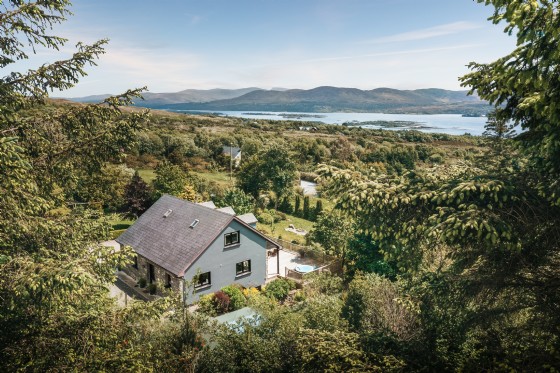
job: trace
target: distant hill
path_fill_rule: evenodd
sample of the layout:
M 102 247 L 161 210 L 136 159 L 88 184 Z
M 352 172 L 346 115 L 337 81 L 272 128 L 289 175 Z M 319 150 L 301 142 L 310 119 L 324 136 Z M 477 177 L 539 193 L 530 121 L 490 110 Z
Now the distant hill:
M 238 111 L 274 111 L 297 112 L 369 112 L 434 114 L 441 113 L 454 113 L 472 115 L 485 115 L 491 107 L 476 96 L 467 96 L 467 91 L 454 91 L 434 88 L 411 90 L 402 90 L 387 88 L 379 88 L 371 90 L 362 90 L 354 88 L 342 88 L 325 86 L 307 90 L 297 89 L 281 89 L 265 90 L 255 87 L 234 90 L 222 89 L 200 90 L 186 90 L 174 93 L 144 93 L 145 100 L 135 102 L 137 106 L 168 110 Z M 110 95 L 99 95 L 71 99 L 80 102 L 98 102 Z
M 204 103 L 219 100 L 232 99 L 256 90 L 260 90 L 260 88 L 250 87 L 251 88 L 235 89 L 217 89 L 203 90 L 189 89 L 173 93 L 157 93 L 147 92 L 143 93 L 144 100 L 137 100 L 136 104 L 139 106 L 151 107 L 179 103 Z M 72 98 L 69 100 L 86 103 L 99 102 L 110 96 L 110 94 L 106 94 L 104 95 L 96 95 L 76 98 Z
M 467 91 L 454 91 L 439 89 L 400 90 L 388 88 L 381 88 L 370 90 L 362 90 L 353 88 L 319 87 L 308 90 L 292 89 L 283 91 L 269 90 L 256 90 L 234 98 L 201 103 L 182 103 L 152 106 L 158 108 L 170 110 L 238 111 L 275 111 L 298 112 L 369 112 L 430 114 L 439 113 L 486 114 L 490 108 L 488 104 L 475 96 L 467 96 Z

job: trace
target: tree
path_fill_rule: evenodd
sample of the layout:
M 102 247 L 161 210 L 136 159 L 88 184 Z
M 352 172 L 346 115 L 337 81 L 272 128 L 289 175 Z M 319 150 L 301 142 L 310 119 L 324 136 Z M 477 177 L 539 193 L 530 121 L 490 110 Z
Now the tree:
M 152 199 L 153 192 L 147 183 L 142 179 L 137 171 L 136 171 L 130 182 L 126 186 L 124 195 L 126 212 L 136 217 L 140 216 L 150 207 Z
M 183 192 L 188 181 L 186 173 L 178 166 L 165 161 L 157 165 L 155 172 L 156 176 L 152 183 L 155 190 L 157 199 L 164 194 L 168 194 L 176 196 L 180 196 Z
M 109 298 L 106 286 L 114 282 L 115 268 L 131 262 L 131 252 L 128 247 L 118 251 L 97 244 L 108 238 L 109 226 L 96 212 L 75 204 L 74 195 L 76 185 L 103 172 L 106 163 L 120 160 L 123 150 L 131 149 L 135 133 L 144 120 L 145 113 L 124 113 L 119 107 L 129 103 L 141 90 L 129 91 L 120 96 L 112 97 L 97 105 L 58 105 L 47 102 L 48 90 L 68 89 L 85 74 L 84 66 L 95 64 L 95 60 L 103 51 L 104 40 L 90 45 L 79 44 L 77 51 L 71 58 L 42 66 L 24 73 L 14 72 L 0 79 L 0 226 L 0 351 L 4 370 L 57 371 L 69 370 L 96 371 L 155 369 L 163 357 L 146 342 L 153 334 L 151 327 L 158 327 L 163 312 L 168 306 L 167 300 L 148 304 L 139 303 L 124 309 L 117 308 L 113 299 Z M 0 18 L 0 67 L 4 68 L 27 57 L 26 44 L 33 52 L 40 47 L 58 49 L 64 45 L 65 39 L 50 35 L 50 27 L 63 21 L 68 13 L 69 1 L 49 0 L 33 2 L 4 0 Z
M 76 201 L 88 203 L 92 207 L 105 208 L 111 211 L 115 211 L 121 208 L 125 202 L 125 190 L 133 175 L 133 170 L 121 165 L 105 164 L 96 175 L 89 178 L 81 176 L 80 181 L 77 185 L 75 195 Z
M 304 219 L 310 219 L 310 200 L 309 196 L 304 196 L 303 211 L 302 215 Z
M 294 215 L 296 216 L 300 216 L 301 212 L 300 207 L 301 209 L 301 198 L 299 194 L 296 194 L 295 198 L 294 209 Z
M 239 215 L 245 214 L 254 211 L 255 201 L 252 196 L 244 193 L 242 189 L 236 188 L 228 188 L 223 194 L 222 196 L 218 196 L 215 201 L 217 207 L 225 207 L 229 206 L 233 208 L 235 212 Z
M 242 166 L 237 175 L 237 181 L 238 185 L 243 191 L 257 199 L 261 191 L 271 191 L 275 193 L 275 207 L 277 208 L 279 201 L 291 194 L 293 190 L 293 183 L 296 177 L 296 167 L 288 151 L 281 147 L 273 147 L 269 149 L 261 151 L 258 155 L 251 157 Z
M 424 323 L 428 331 L 425 343 L 435 354 L 434 359 L 448 368 L 488 369 L 496 366 L 496 355 L 510 369 L 540 370 L 557 363 L 560 337 L 560 330 L 549 325 L 560 325 L 559 239 L 560 225 L 560 143 L 556 140 L 560 134 L 559 80 L 560 70 L 557 55 L 559 18 L 557 2 L 478 0 L 495 6 L 494 23 L 505 21 L 507 33 L 516 33 L 518 47 L 511 53 L 489 64 L 470 63 L 471 72 L 461 81 L 495 106 L 495 115 L 490 117 L 489 127 L 496 141 L 490 160 L 476 160 L 471 164 L 435 167 L 394 176 L 377 173 L 366 175 L 324 168 L 322 174 L 330 183 L 330 192 L 339 196 L 340 205 L 351 211 L 361 211 L 358 223 L 363 232 L 371 234 L 385 258 L 396 263 L 401 274 L 411 279 L 410 291 L 422 300 Z M 508 141 L 509 123 L 525 131 Z
M 350 238 L 353 236 L 356 228 L 353 219 L 345 214 L 338 210 L 332 210 L 332 211 L 321 214 L 314 225 L 312 230 L 309 234 L 312 240 L 322 245 L 327 254 L 335 256 L 341 259 L 342 267 L 345 267 L 347 255 L 347 249 Z

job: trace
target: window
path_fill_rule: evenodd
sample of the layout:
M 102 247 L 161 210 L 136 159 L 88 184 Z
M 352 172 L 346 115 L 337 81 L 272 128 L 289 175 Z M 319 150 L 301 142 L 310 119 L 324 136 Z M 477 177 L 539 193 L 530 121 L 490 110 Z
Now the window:
M 236 274 L 237 276 L 251 272 L 251 260 L 246 260 L 236 264 Z
M 138 269 L 138 258 L 136 254 L 134 257 L 133 268 Z
M 172 280 L 171 275 L 167 274 L 166 275 L 166 282 L 165 287 L 167 288 L 171 288 L 172 284 Z
M 239 231 L 237 231 L 235 232 L 229 233 L 224 236 L 225 242 L 225 246 L 229 246 L 232 245 L 237 244 L 240 242 L 239 235 Z
M 195 282 L 196 280 L 194 287 L 196 289 L 209 286 L 211 285 L 211 277 L 210 272 L 205 272 L 207 273 L 201 273 L 198 277 L 197 279 L 195 276 Z

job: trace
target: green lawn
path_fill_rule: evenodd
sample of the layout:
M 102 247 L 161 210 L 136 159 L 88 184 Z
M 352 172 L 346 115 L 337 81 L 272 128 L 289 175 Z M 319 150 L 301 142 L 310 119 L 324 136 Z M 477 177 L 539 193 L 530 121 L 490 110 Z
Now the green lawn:
M 227 188 L 235 183 L 235 176 L 231 182 L 229 173 L 225 172 L 199 172 L 191 171 L 192 174 L 206 180 L 215 182 L 223 188 Z M 149 169 L 138 169 L 139 174 L 144 181 L 149 184 L 156 178 L 155 170 Z
M 210 181 L 216 182 L 220 187 L 227 188 L 235 184 L 235 174 L 230 181 L 230 174 L 226 172 L 198 172 L 192 171 L 191 173 L 203 179 Z
M 156 175 L 155 176 L 155 171 L 151 169 L 139 169 L 138 172 L 140 176 L 147 184 L 151 184 L 151 182 L 155 179 Z
M 299 242 L 299 244 L 305 244 L 305 237 L 289 231 L 284 230 L 292 223 L 296 229 L 303 229 L 309 232 L 312 228 L 314 223 L 310 221 L 290 215 L 286 215 L 287 219 L 273 224 L 273 226 L 263 224 L 259 223 L 257 225 L 258 230 L 272 237 L 277 238 L 280 236 L 283 240 L 291 241 L 295 240 Z

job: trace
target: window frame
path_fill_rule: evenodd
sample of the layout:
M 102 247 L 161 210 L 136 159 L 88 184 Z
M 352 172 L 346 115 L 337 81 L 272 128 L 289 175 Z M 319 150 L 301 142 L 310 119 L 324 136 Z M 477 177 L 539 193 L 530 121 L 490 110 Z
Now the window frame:
M 172 276 L 168 273 L 166 273 L 166 281 L 165 288 L 171 288 L 172 286 Z
M 239 230 L 228 233 L 227 232 L 224 236 L 224 247 L 228 247 L 238 245 L 240 244 L 240 232 Z M 232 235 L 237 235 L 237 241 L 235 242 L 228 243 L 228 237 L 234 236 Z
M 247 259 L 240 262 L 236 263 L 236 277 L 245 275 L 251 273 L 251 259 Z M 241 270 L 238 269 L 238 266 L 241 266 Z
M 206 288 L 211 286 L 211 272 L 209 271 L 207 272 L 201 273 L 197 276 L 195 276 L 195 277 L 197 281 L 195 285 L 194 283 L 194 289 L 196 290 Z M 201 280 L 206 274 L 207 279 L 206 281 L 202 283 Z

